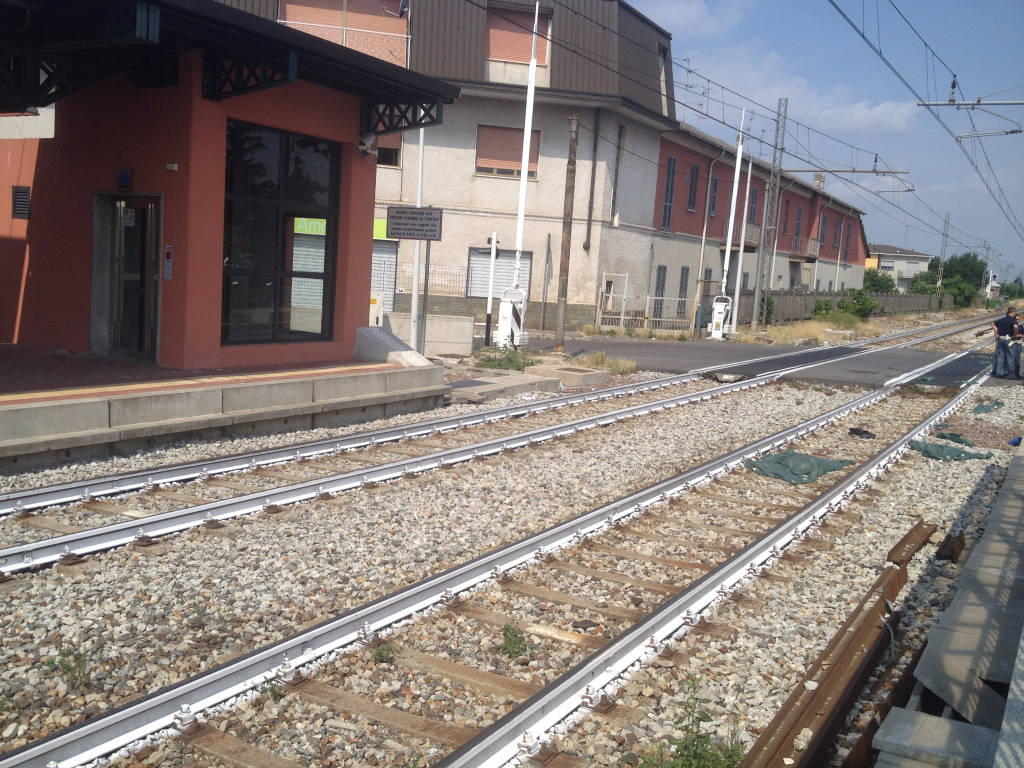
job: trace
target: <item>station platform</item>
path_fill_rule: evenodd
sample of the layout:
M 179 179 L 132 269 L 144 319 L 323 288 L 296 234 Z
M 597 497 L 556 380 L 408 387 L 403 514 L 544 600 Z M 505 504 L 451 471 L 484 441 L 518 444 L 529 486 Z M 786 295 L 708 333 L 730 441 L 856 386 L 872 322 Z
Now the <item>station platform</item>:
M 967 768 L 1019 768 L 1024 765 L 1024 647 L 1021 643 L 1024 614 L 1024 454 L 1018 449 L 996 498 L 985 530 L 964 561 L 956 596 L 929 633 L 926 646 L 915 671 L 916 680 L 954 716 L 939 716 L 912 705 L 892 709 L 875 735 L 872 746 L 880 752 L 876 765 L 891 768 L 922 768 L 926 766 L 963 766 Z
M 111 359 L 0 344 L 0 470 L 18 471 L 63 460 L 136 451 L 178 437 L 218 437 L 336 426 L 437 407 L 451 390 L 444 382 L 444 367 L 434 365 L 377 327 L 359 330 L 356 360 L 303 366 L 285 366 L 229 370 L 180 371 L 162 368 L 140 361 Z

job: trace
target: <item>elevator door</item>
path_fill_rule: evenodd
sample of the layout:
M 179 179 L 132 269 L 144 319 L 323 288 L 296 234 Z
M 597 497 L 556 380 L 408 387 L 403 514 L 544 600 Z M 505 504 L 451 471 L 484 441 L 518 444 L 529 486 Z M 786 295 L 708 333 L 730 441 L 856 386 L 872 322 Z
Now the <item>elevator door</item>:
M 114 322 L 113 337 L 114 354 L 154 359 L 155 349 L 158 274 L 157 269 L 158 259 L 156 237 L 155 202 L 146 200 L 116 200 L 113 275 Z

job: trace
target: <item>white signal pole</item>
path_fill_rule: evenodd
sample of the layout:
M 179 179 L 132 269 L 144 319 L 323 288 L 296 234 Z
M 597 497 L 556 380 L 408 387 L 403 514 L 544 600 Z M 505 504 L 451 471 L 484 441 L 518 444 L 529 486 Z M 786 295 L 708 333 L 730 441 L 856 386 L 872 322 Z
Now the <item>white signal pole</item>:
M 513 288 L 519 288 L 519 282 L 525 220 L 525 209 L 532 130 L 533 111 L 536 82 L 536 51 L 539 14 L 539 0 L 535 1 L 535 16 L 533 29 L 525 113 L 523 145 L 521 160 L 521 172 L 517 211 L 515 242 L 515 264 L 513 276 Z
M 727 234 L 724 264 L 720 295 L 727 296 L 726 284 L 728 276 L 736 208 L 740 175 L 741 171 L 743 147 L 743 127 L 745 119 L 745 108 L 741 114 L 740 130 L 738 134 L 735 166 Z

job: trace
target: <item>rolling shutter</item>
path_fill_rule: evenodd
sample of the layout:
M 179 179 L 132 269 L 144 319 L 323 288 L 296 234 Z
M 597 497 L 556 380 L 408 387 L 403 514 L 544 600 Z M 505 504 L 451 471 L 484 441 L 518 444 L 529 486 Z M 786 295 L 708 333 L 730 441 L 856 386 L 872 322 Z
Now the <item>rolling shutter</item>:
M 486 298 L 489 278 L 490 248 L 476 248 L 470 250 L 467 293 L 468 297 Z M 503 289 L 511 288 L 515 262 L 515 253 L 508 251 L 499 251 L 496 259 L 493 298 L 500 299 Z M 532 268 L 532 252 L 521 252 L 520 286 L 529 297 L 530 292 L 530 279 Z
M 528 64 L 531 56 L 534 15 L 532 11 L 528 12 L 502 9 L 487 10 L 487 58 Z M 537 63 L 542 66 L 547 64 L 547 49 L 550 26 L 550 16 L 542 12 L 538 18 Z
M 478 125 L 476 163 L 477 170 L 496 169 L 515 172 L 520 170 L 523 139 L 523 129 L 483 125 Z M 529 173 L 535 175 L 537 171 L 539 155 L 540 131 L 535 129 L 532 133 L 529 160 Z
M 394 301 L 396 281 L 397 249 L 397 242 L 374 240 L 373 247 L 371 273 L 371 293 L 380 294 L 384 312 L 394 311 Z

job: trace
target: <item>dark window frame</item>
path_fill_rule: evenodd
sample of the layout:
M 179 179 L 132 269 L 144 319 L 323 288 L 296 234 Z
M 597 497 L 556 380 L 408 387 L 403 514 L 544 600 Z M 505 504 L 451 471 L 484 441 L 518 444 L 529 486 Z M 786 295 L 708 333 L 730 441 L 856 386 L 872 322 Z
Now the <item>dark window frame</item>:
M 12 211 L 11 218 L 14 219 L 26 220 L 30 219 L 31 211 L 31 186 L 12 185 Z
M 757 224 L 757 212 L 758 194 L 759 190 L 756 186 L 752 186 L 751 191 L 750 200 L 748 206 L 748 216 L 747 221 L 751 224 Z
M 717 212 L 717 200 L 719 181 L 719 177 L 714 174 L 711 178 L 709 209 L 709 216 L 715 217 Z
M 677 302 L 676 315 L 678 319 L 684 317 L 685 311 L 685 300 L 688 294 L 689 266 L 682 266 L 680 273 L 680 282 L 678 296 L 679 301 Z
M 688 175 L 688 186 L 687 211 L 692 212 L 696 212 L 696 205 L 699 182 L 699 168 L 697 164 L 693 164 Z
M 332 341 L 336 304 L 335 287 L 340 223 L 339 219 L 340 197 L 341 145 L 334 141 L 292 131 L 287 131 L 241 120 L 228 119 L 227 133 L 236 127 L 254 128 L 276 134 L 279 140 L 277 189 L 273 197 L 234 191 L 227 170 L 233 158 L 226 152 L 224 203 L 225 226 L 222 256 L 224 263 L 222 271 L 221 346 Z M 232 266 L 228 262 L 230 229 L 227 222 L 228 208 L 241 202 L 240 210 L 250 207 L 273 208 L 275 232 L 274 241 L 274 264 L 272 268 Z M 232 338 L 230 290 L 232 277 L 267 279 L 273 286 L 273 301 L 268 335 L 242 338 Z M 326 206 L 290 198 L 287 194 L 291 142 L 295 139 L 327 144 L 329 167 Z M 287 234 L 284 222 L 294 218 L 326 219 L 326 229 L 323 271 L 285 269 Z M 282 329 L 285 314 L 284 285 L 292 279 L 320 280 L 322 284 L 321 315 L 321 329 L 319 333 Z

